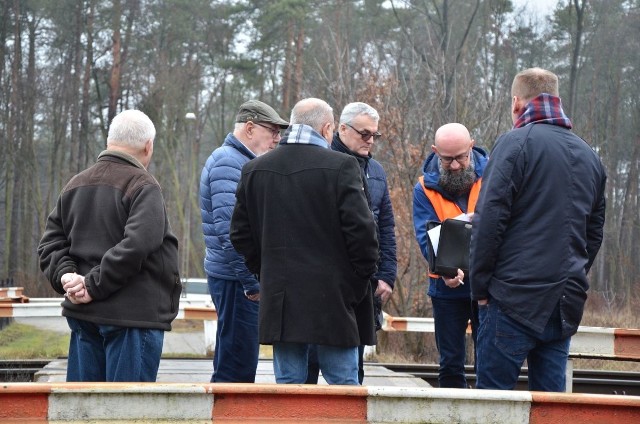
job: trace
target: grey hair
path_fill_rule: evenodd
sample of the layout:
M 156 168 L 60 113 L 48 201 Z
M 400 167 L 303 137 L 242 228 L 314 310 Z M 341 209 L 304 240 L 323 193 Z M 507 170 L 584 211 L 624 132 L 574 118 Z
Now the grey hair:
M 238 122 L 234 124 L 234 132 L 242 129 L 246 123 L 247 122 Z
M 107 145 L 114 145 L 138 149 L 142 149 L 147 141 L 154 140 L 156 133 L 154 125 L 148 116 L 139 110 L 125 110 L 114 117 L 109 128 L 107 140 Z
M 378 122 L 380 117 L 376 109 L 369 105 L 365 103 L 361 102 L 354 102 L 346 105 L 343 109 L 340 118 L 339 123 L 351 123 L 355 117 L 361 115 L 365 115 L 370 117 L 376 122 Z
M 294 106 L 291 112 L 290 123 L 292 124 L 303 124 L 311 126 L 315 131 L 321 131 L 323 126 L 328 122 L 333 122 L 334 118 L 333 114 L 333 110 L 330 105 L 323 100 L 315 98 L 308 98 L 300 101 Z

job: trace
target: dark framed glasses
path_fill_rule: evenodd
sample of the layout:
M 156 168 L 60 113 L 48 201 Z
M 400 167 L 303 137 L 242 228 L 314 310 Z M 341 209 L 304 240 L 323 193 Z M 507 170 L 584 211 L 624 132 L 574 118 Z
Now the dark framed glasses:
M 253 124 L 264 128 L 270 131 L 274 139 L 281 135 L 281 131 L 280 128 L 276 129 L 273 128 L 269 126 L 261 124 L 260 123 L 251 121 Z
M 380 139 L 382 135 L 380 132 L 371 133 L 370 131 L 366 130 L 360 131 L 358 130 L 348 123 L 345 123 L 346 127 L 347 126 L 356 132 L 360 135 L 363 141 L 368 141 L 372 136 L 375 142 L 376 141 Z
M 460 164 L 462 165 L 462 162 L 469 158 L 471 150 L 470 149 L 467 153 L 454 157 L 453 157 L 438 155 L 442 163 L 446 165 L 450 165 L 454 160 Z

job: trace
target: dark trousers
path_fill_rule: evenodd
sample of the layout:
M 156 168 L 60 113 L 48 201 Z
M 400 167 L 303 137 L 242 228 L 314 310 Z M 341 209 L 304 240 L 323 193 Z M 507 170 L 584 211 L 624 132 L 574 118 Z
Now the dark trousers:
M 439 386 L 445 388 L 468 388 L 465 373 L 466 351 L 466 331 L 470 320 L 472 327 L 472 335 L 475 349 L 478 325 L 477 308 L 470 299 L 453 299 L 432 297 L 433 312 L 436 344 L 439 354 Z
M 214 371 L 210 382 L 239 382 L 254 383 L 259 355 L 258 324 L 258 313 L 259 303 L 249 300 L 245 295 L 241 282 L 208 277 L 208 285 L 218 316 L 217 322 L 216 343 L 213 361 Z

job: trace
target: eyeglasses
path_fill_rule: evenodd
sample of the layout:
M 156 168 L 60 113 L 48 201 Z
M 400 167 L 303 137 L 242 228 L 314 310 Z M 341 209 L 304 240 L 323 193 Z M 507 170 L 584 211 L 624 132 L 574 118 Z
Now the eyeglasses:
M 461 165 L 465 160 L 469 158 L 471 150 L 470 149 L 467 153 L 454 157 L 450 157 L 446 156 L 438 155 L 442 163 L 446 165 L 450 165 L 454 160 L 460 164 Z
M 280 128 L 275 129 L 269 126 L 265 125 L 256 122 L 250 121 L 255 125 L 262 127 L 270 131 L 274 139 L 280 136 L 281 136 L 281 132 Z
M 358 130 L 348 123 L 345 123 L 345 125 L 352 129 L 360 135 L 362 139 L 362 141 L 367 141 L 372 137 L 374 138 L 374 142 L 380 139 L 382 135 L 380 132 L 371 133 L 370 131 L 366 130 L 360 131 Z

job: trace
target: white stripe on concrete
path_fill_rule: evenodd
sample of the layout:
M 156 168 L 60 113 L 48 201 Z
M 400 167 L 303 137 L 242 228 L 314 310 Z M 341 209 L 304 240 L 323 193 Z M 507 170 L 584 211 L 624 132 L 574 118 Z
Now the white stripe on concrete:
M 181 421 L 194 420 L 202 420 L 211 421 L 214 397 L 212 393 L 208 393 L 202 385 L 163 385 L 158 383 L 140 384 L 114 384 L 112 388 L 103 386 L 93 389 L 68 389 L 54 388 L 49 397 L 48 421 L 108 420 L 125 420 L 129 421 L 140 420 L 177 420 Z
M 614 329 L 607 328 L 580 326 L 577 333 L 571 339 L 570 350 L 570 354 L 601 356 L 610 357 L 615 356 L 615 338 Z
M 374 423 L 382 422 L 421 423 L 473 423 L 484 424 L 488 423 L 501 424 L 528 423 L 532 399 L 530 392 L 458 389 L 411 388 L 393 387 L 368 387 L 369 398 L 367 404 L 367 421 Z
M 62 310 L 61 303 L 62 299 L 53 302 L 50 298 L 48 302 L 26 303 L 11 303 L 12 311 L 12 316 L 16 318 L 21 317 L 60 317 Z

